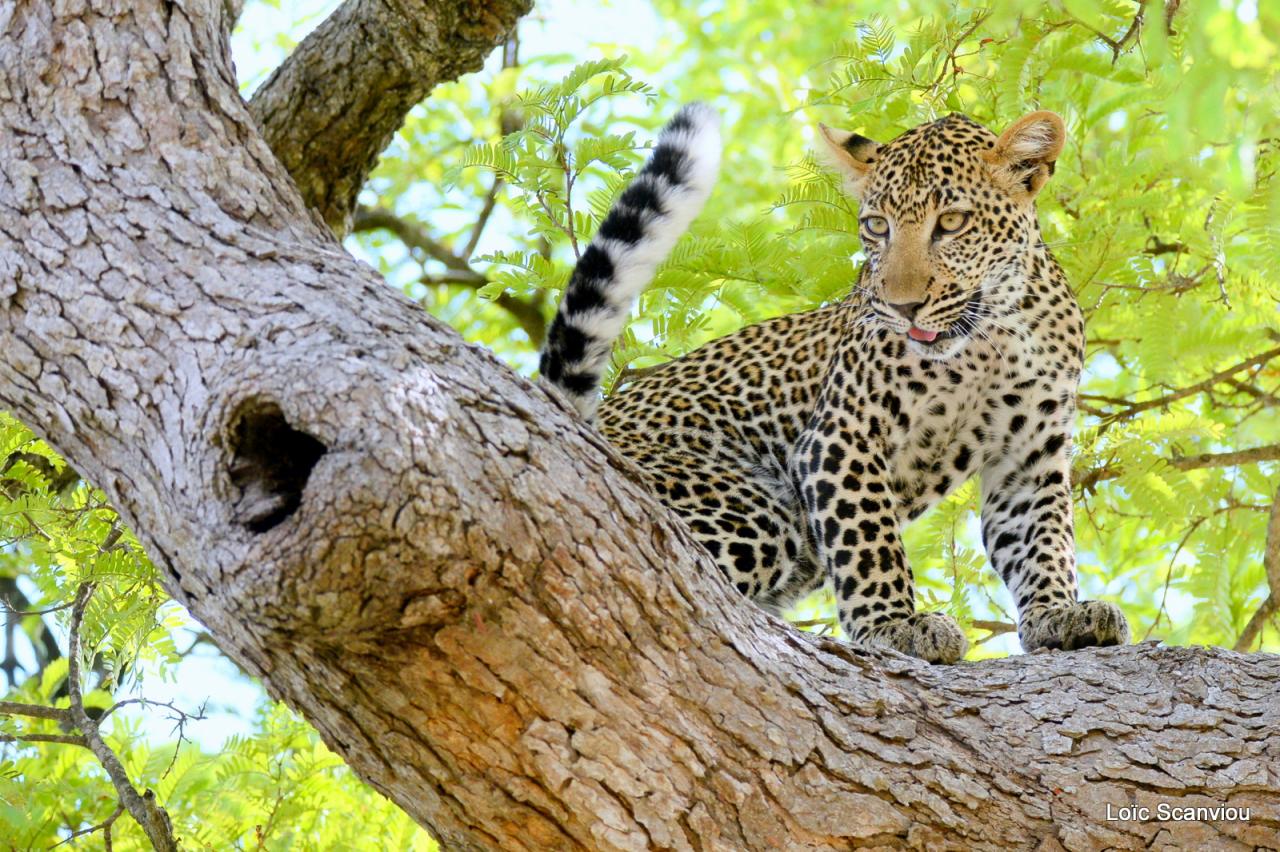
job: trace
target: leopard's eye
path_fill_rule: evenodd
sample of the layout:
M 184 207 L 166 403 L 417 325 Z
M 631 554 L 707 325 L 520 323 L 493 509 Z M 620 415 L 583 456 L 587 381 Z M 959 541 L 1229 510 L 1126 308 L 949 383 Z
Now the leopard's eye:
M 884 217 L 878 216 L 868 216 L 861 220 L 863 227 L 870 235 L 878 237 L 885 237 L 889 232 L 889 223 Z
M 944 234 L 956 233 L 966 225 L 971 215 L 967 212 L 958 211 L 943 213 L 937 220 L 937 231 Z

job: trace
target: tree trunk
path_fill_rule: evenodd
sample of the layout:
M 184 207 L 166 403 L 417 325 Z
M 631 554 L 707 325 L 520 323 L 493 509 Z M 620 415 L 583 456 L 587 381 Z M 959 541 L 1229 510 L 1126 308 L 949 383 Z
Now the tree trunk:
M 420 311 L 343 251 L 309 211 L 236 92 L 215 0 L 47 3 L 27 0 L 0 9 L 0 399 L 109 494 L 168 580 L 167 587 L 231 654 L 310 721 L 355 770 L 455 849 L 838 849 L 859 846 L 974 849 L 1231 848 L 1275 847 L 1280 824 L 1280 657 L 1145 645 L 936 668 L 894 655 L 861 655 L 836 642 L 798 633 L 735 596 L 677 522 L 629 478 L 629 467 L 563 405 Z M 1157 804 L 1250 808 L 1250 819 L 1161 820 Z M 1107 821 L 1107 807 L 1150 806 L 1151 821 Z

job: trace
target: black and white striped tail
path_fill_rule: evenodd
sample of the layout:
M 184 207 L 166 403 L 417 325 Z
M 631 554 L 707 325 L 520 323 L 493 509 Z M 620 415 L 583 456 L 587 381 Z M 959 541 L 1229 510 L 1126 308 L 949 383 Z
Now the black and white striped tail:
M 599 401 L 598 386 L 614 342 L 624 329 L 629 312 L 658 267 L 701 210 L 716 180 L 720 158 L 719 116 L 706 104 L 686 104 L 663 129 L 649 160 L 614 205 L 574 269 L 541 354 L 540 375 L 568 395 L 584 418 L 591 419 Z

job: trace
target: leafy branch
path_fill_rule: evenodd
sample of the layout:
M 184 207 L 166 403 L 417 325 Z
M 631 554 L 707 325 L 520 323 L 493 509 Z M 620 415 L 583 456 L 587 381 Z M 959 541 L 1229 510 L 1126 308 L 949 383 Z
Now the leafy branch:
M 81 648 L 84 617 L 96 585 L 91 582 L 81 582 L 70 607 L 71 611 L 68 633 L 67 708 L 7 701 L 0 702 L 0 715 L 25 717 L 56 722 L 64 730 L 81 732 L 59 734 L 28 732 L 0 736 L 0 742 L 67 744 L 85 748 L 92 752 L 106 772 L 118 796 L 117 808 L 107 819 L 92 827 L 74 832 L 69 839 L 102 830 L 106 847 L 111 845 L 110 834 L 112 826 L 121 813 L 126 809 L 146 834 L 155 849 L 165 852 L 175 852 L 178 848 L 167 812 L 157 802 L 151 789 L 140 794 L 133 785 L 117 754 L 104 740 L 99 726 L 108 714 L 129 702 L 121 702 L 99 716 L 86 707 L 82 690 Z
M 74 831 L 64 840 L 57 844 L 53 848 L 69 843 L 78 838 L 99 832 L 103 833 L 104 851 L 111 852 L 112 848 L 112 828 L 115 822 L 125 811 L 124 803 L 120 803 L 108 817 L 98 824 Z
M 1138 0 L 1138 7 L 1125 32 L 1117 38 L 1112 37 L 1092 26 L 1070 15 L 1069 22 L 1086 30 L 1092 34 L 1112 51 L 1112 64 L 1114 65 L 1127 47 L 1138 39 L 1145 20 L 1145 12 L 1147 0 Z
M 1242 450 L 1217 453 L 1208 453 L 1191 456 L 1174 456 L 1164 461 L 1171 467 L 1185 471 L 1216 467 L 1226 467 L 1268 461 L 1280 461 L 1280 444 L 1254 447 Z M 1099 482 L 1118 478 L 1126 472 L 1122 464 L 1108 463 L 1087 471 L 1078 471 L 1073 474 L 1072 480 L 1075 487 L 1086 492 L 1092 491 Z
M 1172 403 L 1200 393 L 1211 391 L 1219 383 L 1230 382 L 1235 375 L 1248 369 L 1264 365 L 1280 356 L 1280 347 L 1275 347 L 1218 372 L 1199 382 L 1150 400 L 1135 402 L 1125 399 L 1095 394 L 1081 393 L 1079 399 L 1094 402 L 1101 402 L 1122 407 L 1109 411 L 1090 408 L 1089 412 L 1100 417 L 1108 424 L 1132 418 L 1143 412 L 1167 406 Z M 1260 391 L 1258 396 L 1271 396 Z
M 353 233 L 385 230 L 393 234 L 409 249 L 416 249 L 443 265 L 446 271 L 441 275 L 422 274 L 421 283 L 431 285 L 444 284 L 460 286 L 478 290 L 493 283 L 487 275 L 475 269 L 465 255 L 460 255 L 431 236 L 424 226 L 397 215 L 388 209 L 363 206 L 357 208 L 353 218 Z M 492 299 L 495 305 L 507 311 L 526 333 L 534 347 L 540 347 L 546 335 L 546 322 L 543 312 L 544 300 L 539 296 L 524 300 L 504 291 Z M 488 215 L 483 215 L 474 230 L 468 245 L 468 253 L 472 242 L 476 241 Z M 487 204 L 488 210 L 492 212 L 492 206 Z M 501 181 L 495 181 L 495 188 Z
M 626 56 L 579 63 L 560 83 L 539 85 L 518 93 L 511 103 L 523 118 L 520 126 L 495 143 L 479 143 L 466 150 L 459 165 L 448 173 L 450 183 L 464 170 L 478 168 L 493 172 L 496 181 L 512 190 L 514 213 L 531 223 L 530 232 L 548 247 L 563 240 L 576 258 L 597 225 L 590 212 L 575 208 L 574 193 L 589 168 L 596 164 L 603 166 L 610 189 L 617 192 L 623 182 L 618 180 L 633 163 L 633 153 L 637 147 L 633 133 L 617 134 L 590 132 L 574 144 L 569 137 L 590 107 L 604 100 L 625 95 L 654 96 L 648 85 L 632 78 L 625 68 Z M 529 264 L 518 264 L 493 283 L 507 289 L 542 291 L 549 289 L 550 281 Z M 510 253 L 492 253 L 479 260 L 507 266 Z M 593 196 L 591 207 L 600 207 Z

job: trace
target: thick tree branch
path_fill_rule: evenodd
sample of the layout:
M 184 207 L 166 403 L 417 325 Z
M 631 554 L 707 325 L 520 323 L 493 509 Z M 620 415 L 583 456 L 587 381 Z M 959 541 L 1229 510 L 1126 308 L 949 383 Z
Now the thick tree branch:
M 843 849 L 855 846 L 985 849 L 1269 846 L 1277 833 L 1280 657 L 1204 649 L 1100 648 L 938 668 L 894 655 L 859 655 L 842 643 L 793 631 L 736 595 L 683 526 L 634 480 L 631 468 L 559 398 L 537 389 L 393 292 L 367 267 L 335 249 L 255 133 L 226 66 L 216 8 L 134 0 L 131 17 L 23 0 L 0 39 L 0 364 L 0 403 L 34 426 L 108 495 L 143 542 L 170 590 L 237 660 L 306 717 L 355 770 L 455 849 Z M 1106 806 L 1162 803 L 1251 807 L 1252 821 L 1107 822 Z
M 519 18 L 531 9 L 531 0 L 348 0 L 306 38 L 253 96 L 249 107 L 266 141 L 293 178 L 306 203 L 316 211 L 339 237 L 346 234 L 359 190 L 409 110 L 440 83 L 481 68 L 486 56 L 507 37 Z

